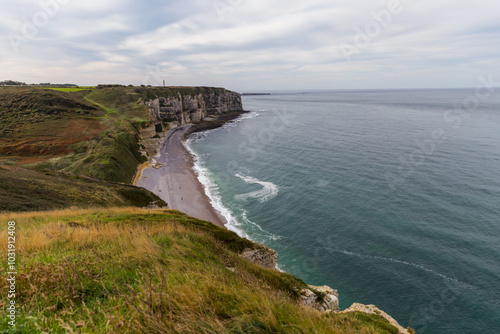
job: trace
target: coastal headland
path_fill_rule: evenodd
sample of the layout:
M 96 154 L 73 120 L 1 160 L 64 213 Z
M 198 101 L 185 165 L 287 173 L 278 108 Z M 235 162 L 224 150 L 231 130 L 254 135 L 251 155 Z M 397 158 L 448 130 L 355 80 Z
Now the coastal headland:
M 190 133 L 220 126 L 243 112 L 240 94 L 220 88 L 200 87 L 126 87 L 121 84 L 69 89 L 49 87 L 0 87 L 0 234 L 12 233 L 13 226 L 20 237 L 16 240 L 16 251 L 23 256 L 14 259 L 15 279 L 15 305 L 23 311 L 15 316 L 17 333 L 51 332 L 222 333 L 409 333 L 376 309 L 359 307 L 338 314 L 338 291 L 325 286 L 311 286 L 294 276 L 274 269 L 277 255 L 274 250 L 240 237 L 236 233 L 221 227 L 225 222 L 211 205 L 192 168 L 192 157 L 183 145 L 183 139 Z M 0 238 L 0 256 L 7 258 L 7 238 Z M 11 332 L 5 316 L 0 323 L 0 332 Z M 136 180 L 156 193 L 131 185 Z M 2 298 L 0 308 L 5 309 L 8 301 Z

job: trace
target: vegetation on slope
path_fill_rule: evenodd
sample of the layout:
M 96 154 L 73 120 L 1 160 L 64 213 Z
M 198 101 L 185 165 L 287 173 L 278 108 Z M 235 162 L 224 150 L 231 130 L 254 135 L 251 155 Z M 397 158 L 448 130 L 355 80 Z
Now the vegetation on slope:
M 110 181 L 131 182 L 139 164 L 146 160 L 139 153 L 138 141 L 139 129 L 148 122 L 146 106 L 139 104 L 139 94 L 133 93 L 133 88 L 121 87 L 114 87 L 103 89 L 92 88 L 81 90 L 44 89 L 32 87 L 0 88 L 0 116 L 2 123 L 0 130 L 0 164 L 10 164 L 27 165 L 40 170 L 46 169 L 59 170 L 101 178 Z
M 356 313 L 342 314 L 324 314 L 298 306 L 293 287 L 301 287 L 304 283 L 290 275 L 259 267 L 237 256 L 240 249 L 249 246 L 249 241 L 240 238 L 232 232 L 192 218 L 175 211 L 114 208 L 110 209 L 47 212 L 0 215 L 0 221 L 16 221 L 18 233 L 17 288 L 16 302 L 21 308 L 17 320 L 17 331 L 24 333 L 48 332 L 55 333 L 79 332 L 86 333 L 363 333 L 397 333 L 396 329 L 380 316 Z M 6 318 L 1 318 L 0 331 L 8 333 L 10 329 Z M 6 238 L 0 240 L 0 256 L 6 257 Z M 0 233 L 6 235 L 8 225 L 0 224 Z M 7 300 L 1 298 L 0 307 L 5 308 Z
M 149 123 L 147 106 L 140 102 L 162 96 L 175 96 L 179 93 L 188 95 L 207 94 L 217 94 L 226 92 L 224 88 L 201 87 L 127 87 L 118 85 L 100 86 L 94 87 L 49 88 L 31 87 L 0 87 L 0 164 L 16 164 L 41 171 L 45 169 L 58 170 L 101 178 L 108 181 L 132 182 L 138 166 L 146 160 L 139 152 L 138 139 L 140 129 Z M 216 122 L 198 125 L 199 128 L 220 126 L 227 119 L 221 119 Z
M 160 207 L 166 206 L 166 203 L 154 194 L 144 189 L 124 184 L 93 179 L 88 177 L 52 171 L 38 172 L 14 166 L 0 167 L 0 211 L 38 211 L 71 207 L 89 207 L 132 206 L 143 207 L 154 204 Z
M 142 100 L 151 100 L 155 99 L 159 97 L 177 97 L 179 92 L 182 95 L 196 96 L 200 94 L 208 95 L 213 94 L 224 94 L 227 90 L 223 88 L 209 87 L 135 87 L 134 92 L 141 94 Z
M 137 166 L 147 160 L 139 152 L 138 140 L 140 128 L 149 122 L 147 115 L 147 110 L 146 106 L 139 104 L 139 96 L 126 87 L 114 87 L 103 89 L 95 89 L 82 95 L 86 101 L 104 112 L 104 115 L 96 119 L 102 126 L 104 130 L 89 140 L 82 141 L 71 146 L 71 153 L 44 164 L 39 164 L 37 169 L 61 169 L 69 172 L 97 177 L 110 181 L 131 182 L 137 170 Z
M 0 149 L 0 156 L 17 157 L 49 156 L 67 154 L 69 150 L 68 146 L 96 135 L 99 130 L 99 123 L 95 121 L 95 117 L 102 116 L 102 112 L 79 96 L 62 92 L 21 87 L 23 88 L 0 88 L 0 95 Z

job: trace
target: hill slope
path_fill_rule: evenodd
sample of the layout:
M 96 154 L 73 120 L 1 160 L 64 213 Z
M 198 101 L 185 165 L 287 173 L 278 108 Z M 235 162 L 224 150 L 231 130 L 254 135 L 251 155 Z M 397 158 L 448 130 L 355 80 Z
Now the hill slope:
M 17 317 L 17 331 L 25 333 L 49 332 L 54 333 L 80 332 L 85 333 L 334 333 L 398 333 L 397 329 L 379 315 L 353 312 L 346 314 L 324 314 L 298 306 L 296 289 L 306 285 L 292 275 L 262 268 L 238 256 L 244 249 L 262 247 L 207 222 L 196 220 L 176 211 L 121 208 L 96 210 L 64 211 L 0 215 L 0 221 L 15 221 L 18 233 L 17 286 L 16 304 L 23 309 Z M 6 238 L 0 240 L 0 256 L 6 257 Z M 0 332 L 10 332 L 5 316 L 0 323 Z M 7 235 L 7 224 L 1 224 L 0 233 Z M 4 297 L 0 302 L 0 307 L 5 308 L 7 301 Z
M 0 166 L 0 211 L 42 211 L 52 209 L 60 209 L 74 206 L 79 208 L 90 207 L 131 206 L 145 207 L 151 205 L 162 207 L 168 205 L 157 196 L 145 189 L 119 183 L 105 181 L 84 176 L 52 171 L 47 171 L 42 173 L 14 166 Z
M 132 183 L 139 165 L 147 160 L 140 152 L 145 150 L 139 143 L 142 130 L 151 124 L 153 133 L 145 131 L 142 136 L 159 137 L 150 116 L 149 99 L 157 99 L 161 95 L 178 97 L 181 111 L 189 107 L 192 97 L 206 94 L 213 99 L 211 106 L 224 105 L 224 100 L 216 98 L 228 94 L 224 88 L 186 87 L 154 88 L 117 86 L 77 89 L 22 87 L 0 87 L 0 167 L 5 166 L 0 171 L 0 210 L 20 211 L 53 209 L 75 205 L 80 207 L 133 205 L 144 206 L 160 199 L 152 194 L 146 194 L 144 190 L 128 188 L 111 182 Z M 154 122 L 163 124 L 167 121 L 154 118 Z M 158 202 L 158 206 L 164 206 L 164 202 Z M 92 181 L 84 176 L 94 177 Z
M 153 123 L 156 127 L 158 132 L 162 132 L 165 124 L 167 128 L 188 121 L 201 122 L 204 114 L 226 114 L 234 108 L 241 110 L 241 99 L 238 94 L 221 88 L 197 87 L 168 87 L 162 88 L 114 86 L 110 87 L 99 86 L 96 88 L 63 90 L 34 87 L 0 87 L 0 165 L 17 165 L 39 170 L 58 170 L 100 178 L 104 180 L 131 183 L 139 165 L 147 160 L 140 152 L 139 138 L 142 129 Z M 171 100 L 172 106 L 167 103 L 167 98 Z

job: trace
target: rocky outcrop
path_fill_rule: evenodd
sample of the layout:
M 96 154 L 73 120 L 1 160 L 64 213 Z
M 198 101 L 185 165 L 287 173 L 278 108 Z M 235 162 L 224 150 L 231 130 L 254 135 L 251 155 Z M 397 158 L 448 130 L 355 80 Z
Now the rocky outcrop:
M 161 127 L 162 131 L 157 133 L 156 125 L 153 123 L 148 126 L 140 130 L 139 141 L 140 153 L 148 159 L 148 165 L 140 166 L 138 168 L 134 182 L 137 183 L 142 172 L 141 166 L 142 167 L 146 168 L 155 164 L 156 164 L 155 156 L 156 158 L 160 153 L 161 144 L 165 136 L 165 132 L 163 131 L 163 127 Z
M 338 313 L 357 312 L 361 312 L 371 314 L 376 314 L 381 316 L 387 320 L 391 325 L 397 328 L 400 334 L 411 334 L 415 331 L 411 331 L 402 327 L 396 320 L 386 313 L 378 308 L 374 305 L 366 305 L 357 303 L 354 303 L 347 309 Z
M 156 162 L 155 157 L 159 154 L 161 145 L 165 137 L 169 131 L 181 126 L 191 123 L 196 123 L 204 120 L 213 121 L 217 119 L 216 115 L 221 115 L 228 112 L 237 111 L 243 111 L 242 103 L 240 94 L 223 88 L 205 87 L 137 87 L 134 91 L 141 96 L 142 103 L 148 107 L 149 117 L 151 121 L 149 125 L 141 129 L 139 142 L 141 154 L 146 157 L 151 165 L 155 166 Z
M 299 295 L 299 303 L 304 306 L 313 308 L 321 312 L 338 311 L 339 307 L 338 292 L 335 290 L 327 286 L 315 286 L 309 285 L 308 288 L 297 288 L 296 290 Z M 239 255 L 242 257 L 251 262 L 268 269 L 275 269 L 277 265 L 277 254 L 274 250 L 261 245 L 261 247 L 254 249 L 247 248 Z M 233 272 L 234 268 L 227 268 Z
M 268 269 L 272 269 L 276 268 L 277 262 L 277 253 L 275 250 L 262 246 L 261 248 L 253 249 L 246 248 L 240 255 L 247 260 Z
M 309 285 L 309 289 L 304 288 L 299 291 L 299 301 L 303 306 L 310 307 L 317 310 L 321 312 L 338 311 L 339 309 L 339 303 L 338 294 L 337 290 L 335 290 L 327 286 L 315 286 Z
M 182 125 L 199 122 L 203 120 L 209 115 L 221 114 L 232 111 L 242 111 L 243 109 L 240 94 L 221 88 L 195 87 L 184 87 L 180 88 L 175 88 L 153 89 L 147 93 L 148 99 L 143 101 L 149 108 L 149 116 L 152 121 L 157 122 L 163 121 L 172 123 L 175 125 Z

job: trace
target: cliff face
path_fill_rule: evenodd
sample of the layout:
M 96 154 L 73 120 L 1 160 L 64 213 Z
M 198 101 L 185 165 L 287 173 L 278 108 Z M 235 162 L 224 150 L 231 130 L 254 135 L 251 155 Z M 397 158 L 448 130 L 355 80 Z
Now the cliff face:
M 268 269 L 272 269 L 276 268 L 277 264 L 277 254 L 275 250 L 265 247 L 260 247 L 262 248 L 252 249 L 248 248 L 244 250 L 241 256 L 250 262 L 255 263 L 263 267 Z
M 304 306 L 312 308 L 321 312 L 339 311 L 339 295 L 337 291 L 333 289 L 328 286 L 317 286 L 309 285 L 308 288 L 304 288 L 299 290 L 300 295 L 299 302 Z
M 405 329 L 393 318 L 385 312 L 380 309 L 374 305 L 365 305 L 357 303 L 353 303 L 349 308 L 338 313 L 360 312 L 368 314 L 375 314 L 380 316 L 387 320 L 388 322 L 398 330 L 398 334 L 415 334 L 414 330 L 409 328 Z
M 149 109 L 149 116 L 152 121 L 157 123 L 162 122 L 171 122 L 177 125 L 184 125 L 190 123 L 203 121 L 207 116 L 221 114 L 232 111 L 242 111 L 243 109 L 240 94 L 221 88 L 197 87 L 170 87 L 166 88 L 150 88 L 143 92 L 143 100 Z
M 140 94 L 142 103 L 148 107 L 149 119 L 153 122 L 147 127 L 142 129 L 140 137 L 141 154 L 150 160 L 149 163 L 155 163 L 150 159 L 159 153 L 161 143 L 169 130 L 191 123 L 197 123 L 206 119 L 209 120 L 209 116 L 216 116 L 235 111 L 243 111 L 243 108 L 240 94 L 223 88 L 203 87 L 138 87 L 133 91 Z

